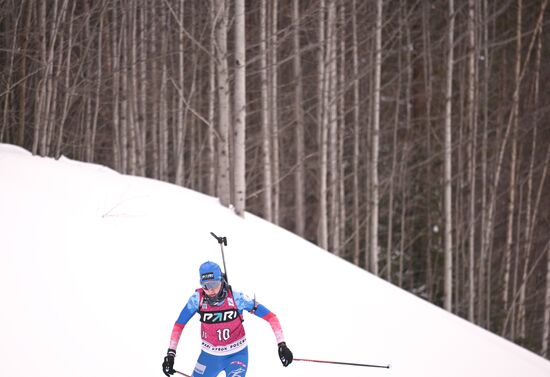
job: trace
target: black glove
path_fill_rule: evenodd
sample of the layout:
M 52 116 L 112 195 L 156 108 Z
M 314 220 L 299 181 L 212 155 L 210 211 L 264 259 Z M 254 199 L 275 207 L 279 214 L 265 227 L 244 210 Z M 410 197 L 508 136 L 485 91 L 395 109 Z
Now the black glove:
M 163 373 L 167 376 L 169 376 L 174 374 L 175 372 L 173 368 L 175 359 L 176 351 L 172 349 L 168 349 L 167 354 L 164 358 L 163 365 L 162 363 Z
M 278 351 L 279 357 L 282 363 L 285 367 L 289 365 L 293 360 L 293 355 L 289 348 L 287 347 L 285 342 L 282 342 L 278 344 Z

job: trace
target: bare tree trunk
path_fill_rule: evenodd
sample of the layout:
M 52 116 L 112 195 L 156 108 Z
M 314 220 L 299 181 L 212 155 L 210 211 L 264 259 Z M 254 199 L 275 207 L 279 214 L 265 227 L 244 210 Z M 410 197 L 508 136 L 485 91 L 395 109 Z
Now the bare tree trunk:
M 92 124 L 93 112 L 92 99 L 89 95 L 84 98 L 85 108 L 85 118 L 83 123 L 84 125 L 84 129 L 83 133 L 84 137 L 84 146 L 82 156 L 85 161 L 89 162 L 93 161 L 90 158 L 93 153 L 92 130 Z M 90 21 L 91 15 L 89 3 L 85 3 L 84 6 L 86 14 L 84 30 L 85 39 L 89 41 L 92 40 Z M 92 66 L 89 66 L 84 69 L 85 71 L 85 75 L 90 78 L 93 77 Z
M 371 146 L 372 154 L 370 171 L 371 175 L 371 229 L 370 234 L 371 272 L 378 276 L 379 247 L 378 238 L 379 204 L 379 185 L 378 170 L 379 148 L 380 111 L 382 53 L 382 0 L 377 0 L 375 41 L 374 88 L 374 102 Z
M 160 171 L 159 162 L 160 158 L 159 141 L 158 143 L 159 135 L 160 101 L 156 100 L 152 102 L 150 129 L 151 147 L 152 173 L 152 177 L 156 179 L 160 179 Z M 153 21 L 151 24 L 151 56 L 157 56 L 160 52 L 158 48 L 162 43 L 156 24 L 157 24 L 157 15 L 156 6 L 151 6 L 151 17 Z M 152 59 L 151 68 L 153 79 L 151 83 L 153 94 L 155 98 L 161 98 L 161 87 L 159 84 L 159 77 L 157 59 Z
M 217 14 L 216 31 L 216 43 L 217 77 L 219 109 L 219 130 L 220 138 L 218 142 L 218 162 L 219 166 L 218 171 L 218 194 L 221 204 L 227 207 L 230 205 L 231 197 L 230 185 L 229 128 L 229 79 L 227 57 L 227 20 L 228 18 L 225 0 L 216 0 L 216 10 Z
M 39 11 L 40 49 L 40 60 L 43 66 L 44 74 L 42 78 L 38 83 L 37 88 L 34 122 L 34 131 L 32 151 L 33 155 L 39 153 L 39 144 L 43 127 L 43 112 L 46 94 L 46 80 L 48 68 L 47 63 L 47 52 L 46 13 L 46 3 L 42 2 L 40 5 Z
M 184 185 L 185 166 L 184 155 L 185 150 L 184 139 L 184 130 L 186 126 L 184 122 L 185 90 L 185 58 L 184 17 L 184 2 L 180 2 L 179 23 L 180 28 L 177 39 L 179 48 L 178 49 L 178 83 L 180 90 L 177 103 L 177 116 L 175 138 L 175 144 L 174 163 L 176 172 L 175 177 L 175 184 L 182 186 Z
M 366 105 L 365 106 L 368 110 L 366 113 L 366 118 L 363 127 L 366 133 L 364 142 L 367 147 L 364 158 L 365 170 L 365 186 L 363 198 L 365 203 L 364 238 L 363 255 L 364 253 L 364 269 L 370 270 L 371 260 L 371 255 L 370 248 L 371 242 L 370 240 L 372 235 L 370 234 L 372 229 L 371 223 L 372 219 L 372 212 L 371 208 L 372 204 L 372 197 L 371 193 L 372 187 L 371 180 L 372 140 L 372 125 L 374 116 L 372 111 L 373 107 L 374 97 L 372 93 L 373 78 L 374 74 L 372 69 L 368 69 L 368 88 L 366 88 L 365 93 L 369 93 Z M 374 65 L 374 59 L 375 51 L 374 42 L 369 41 L 369 51 L 366 59 L 369 66 Z
M 550 243 L 547 243 L 546 250 L 547 255 L 546 272 L 546 284 L 544 306 L 543 323 L 542 346 L 541 353 L 544 358 L 548 357 L 548 349 L 550 345 Z
M 393 239 L 394 235 L 393 231 L 394 225 L 395 184 L 397 179 L 397 173 L 398 166 L 397 155 L 400 148 L 398 144 L 398 129 L 399 129 L 401 93 L 402 89 L 401 84 L 401 78 L 403 66 L 402 61 L 402 55 L 401 52 L 398 54 L 397 73 L 399 77 L 397 83 L 395 97 L 394 122 L 393 126 L 392 151 L 391 173 L 390 174 L 388 208 L 388 218 L 386 250 L 386 280 L 392 282 L 392 258 L 394 247 Z M 403 12 L 403 4 L 400 4 L 398 38 L 399 51 L 404 50 L 403 35 L 403 25 L 404 21 Z
M 128 51 L 128 27 L 127 25 L 130 20 L 128 18 L 128 9 L 123 10 L 120 28 L 121 54 L 121 59 L 120 90 L 122 94 L 120 101 L 120 124 L 121 152 L 122 173 L 127 174 L 129 173 L 130 168 L 129 164 L 131 156 L 128 135 L 129 137 L 128 110 L 128 96 L 129 92 L 128 85 L 128 70 L 129 66 Z
M 400 164 L 400 169 L 401 171 L 399 177 L 400 183 L 400 187 L 402 187 L 402 201 L 401 206 L 400 221 L 401 225 L 400 228 L 399 261 L 398 276 L 397 283 L 399 287 L 404 287 L 404 259 L 406 247 L 407 237 L 406 239 L 407 225 L 407 211 L 408 201 L 407 192 L 405 188 L 403 182 L 406 182 L 406 159 L 404 157 Z
M 73 22 L 76 3 L 73 3 L 69 20 L 69 28 L 67 46 L 67 54 L 65 67 L 65 79 L 64 84 L 66 91 L 64 98 L 61 116 L 59 123 L 59 131 L 57 137 L 55 152 L 56 159 L 61 156 L 61 152 L 63 140 L 64 127 L 66 120 L 68 117 L 69 106 L 74 95 L 76 85 L 71 85 L 71 68 L 73 41 L 73 28 L 74 22 Z M 102 53 L 99 53 L 98 56 L 100 57 Z M 97 70 L 100 71 L 99 65 Z M 99 77 L 102 76 L 98 73 Z
M 122 152 L 119 110 L 120 82 L 120 50 L 119 41 L 120 37 L 118 25 L 119 17 L 118 8 L 115 3 L 112 9 L 111 35 L 112 47 L 112 78 L 113 82 L 112 87 L 113 107 L 112 111 L 113 143 L 114 169 L 118 171 L 122 171 L 122 162 L 123 156 Z
M 50 91 L 50 98 L 48 106 L 48 118 L 47 120 L 45 145 L 43 151 L 44 155 L 51 155 L 51 151 L 55 149 L 53 141 L 58 125 L 58 107 L 56 103 L 61 102 L 58 98 L 58 83 L 61 76 L 61 68 L 63 65 L 65 38 L 66 37 L 63 26 L 66 18 L 68 2 L 64 1 L 59 12 L 55 11 L 55 15 L 53 31 L 55 37 L 52 36 L 53 40 L 50 50 L 50 54 L 53 66 L 50 75 L 49 83 Z M 55 61 L 56 49 L 57 51 L 57 63 Z
M 399 254 L 398 285 L 404 287 L 404 258 L 408 243 L 410 242 L 407 236 L 408 228 L 408 218 L 407 218 L 409 202 L 407 184 L 410 173 L 407 168 L 408 162 L 409 149 L 411 149 L 411 144 L 408 140 L 408 134 L 412 128 L 413 116 L 412 106 L 413 78 L 413 64 L 412 49 L 407 48 L 405 53 L 406 63 L 406 77 L 405 98 L 406 108 L 405 133 L 407 136 L 404 140 L 402 149 L 403 153 L 400 161 L 398 186 L 400 187 L 401 193 L 400 233 Z M 405 25 L 404 23 L 406 42 L 407 47 L 412 45 L 411 27 L 406 17 L 404 17 Z M 428 97 L 432 94 L 428 92 Z
M 216 169 L 217 163 L 215 145 L 215 128 L 214 124 L 215 120 L 216 81 L 216 71 L 215 56 L 216 52 L 215 45 L 215 41 L 216 19 L 215 12 L 211 12 L 211 26 L 212 30 L 210 39 L 209 50 L 209 79 L 208 102 L 208 119 L 209 129 L 207 138 L 208 142 L 207 163 L 208 161 L 208 175 L 207 179 L 208 185 L 208 194 L 212 195 L 216 195 L 216 187 L 217 183 L 216 176 Z M 210 0 L 211 9 L 214 9 L 215 5 L 215 0 Z
M 479 264 L 478 287 L 478 324 L 484 326 L 488 323 L 488 319 L 486 315 L 489 302 L 489 298 L 486 292 L 486 278 L 487 254 L 488 248 L 486 244 L 487 239 L 483 236 L 486 234 L 487 214 L 487 170 L 488 159 L 487 155 L 488 151 L 488 134 L 489 108 L 488 104 L 489 94 L 489 80 L 490 76 L 489 65 L 490 55 L 489 57 L 488 40 L 488 1 L 483 0 L 483 17 L 480 23 L 483 27 L 483 51 L 484 59 L 482 84 L 483 82 L 483 124 L 481 154 L 481 225 L 480 229 L 481 241 Z
M 168 112 L 170 97 L 168 91 L 168 73 L 167 60 L 162 58 L 160 65 L 161 72 L 160 85 L 159 117 L 158 126 L 158 152 L 158 163 L 159 179 L 163 181 L 168 181 L 168 143 L 169 139 L 168 118 Z M 168 44 L 167 9 L 161 9 L 161 21 L 160 34 L 161 44 L 160 51 L 163 56 L 167 56 Z
M 189 157 L 187 161 L 187 171 L 184 167 L 184 184 L 197 191 L 202 191 L 201 178 L 203 174 L 202 164 L 197 164 L 198 161 L 202 161 L 201 152 L 201 148 L 197 146 L 201 144 L 200 137 L 201 131 L 197 126 L 198 120 L 203 120 L 202 116 L 193 116 L 189 117 L 189 113 L 193 114 L 197 113 L 193 109 L 200 107 L 199 103 L 201 99 L 200 93 L 202 73 L 202 66 L 199 62 L 199 50 L 197 44 L 193 43 L 190 49 L 190 53 L 192 61 L 191 87 L 188 96 L 188 103 L 186 103 L 183 122 L 184 126 L 184 133 L 183 137 L 184 145 L 184 150 L 188 150 Z M 191 8 L 189 12 L 191 16 L 190 27 L 193 35 L 197 35 L 201 26 L 199 26 L 201 18 L 197 16 L 197 2 L 191 2 Z M 186 147 L 186 140 L 188 140 L 188 147 Z M 195 94 L 196 87 L 199 93 Z M 182 2 L 181 6 L 184 7 L 185 3 Z M 183 18 L 183 10 L 182 13 L 182 20 Z M 186 176 L 188 177 L 186 182 Z
M 234 149 L 235 153 L 234 184 L 235 212 L 240 216 L 244 216 L 245 207 L 246 191 L 245 171 L 246 167 L 245 162 L 245 156 L 246 108 L 246 73 L 245 66 L 246 62 L 245 15 L 245 0 L 235 0 L 235 89 L 234 100 L 235 128 Z
M 347 143 L 345 143 L 345 134 L 347 129 L 346 120 L 346 100 L 347 96 L 346 79 L 347 56 L 346 35 L 346 7 L 345 3 L 341 0 L 340 5 L 338 35 L 340 42 L 340 56 L 339 60 L 340 64 L 337 95 L 338 101 L 338 108 L 337 112 L 338 124 L 338 128 L 337 132 L 338 138 L 338 188 L 337 203 L 339 208 L 338 212 L 339 216 L 339 237 L 337 250 L 340 255 L 346 258 L 348 257 L 347 247 L 347 209 L 346 180 L 345 167 L 347 163 L 344 156 Z
M 262 133 L 263 179 L 263 209 L 264 219 L 270 222 L 273 222 L 272 200 L 272 168 L 271 131 L 271 116 L 269 102 L 268 84 L 267 49 L 267 7 L 266 0 L 260 1 L 260 63 L 261 97 L 261 111 Z
M 331 251 L 339 256 L 339 245 L 340 241 L 339 232 L 338 189 L 338 182 L 339 178 L 338 169 L 338 133 L 337 104 L 336 90 L 337 80 L 336 16 L 336 7 L 335 0 L 329 0 L 327 18 L 327 34 L 328 42 L 327 46 L 328 72 L 328 138 L 327 142 L 328 150 L 328 161 L 329 167 L 328 172 L 329 182 L 328 189 L 330 201 L 329 210 L 329 223 L 330 233 L 329 238 Z
M 130 59 L 127 62 L 126 68 L 127 88 L 126 93 L 127 103 L 128 135 L 129 143 L 129 173 L 134 176 L 137 172 L 137 151 L 138 119 L 139 119 L 138 110 L 137 79 L 136 28 L 137 18 L 136 3 L 135 1 L 128 4 L 127 15 L 128 21 L 127 36 L 125 39 L 128 45 L 125 50 Z
M 293 59 L 295 100 L 294 101 L 294 114 L 296 122 L 295 130 L 296 160 L 295 183 L 295 231 L 298 236 L 305 237 L 305 217 L 306 213 L 305 202 L 305 150 L 304 127 L 303 95 L 302 72 L 302 68 L 300 50 L 300 23 L 299 0 L 292 0 L 292 23 L 294 28 L 293 39 Z
M 46 33 L 46 35 L 50 34 L 49 41 L 49 46 L 47 46 L 46 61 L 44 76 L 45 85 L 44 83 L 43 113 L 41 117 L 42 121 L 40 127 L 42 131 L 40 136 L 39 147 L 39 154 L 46 156 L 49 154 L 51 136 L 51 129 L 54 125 L 54 121 L 56 105 L 56 90 L 55 69 L 56 63 L 54 62 L 55 56 L 55 49 L 57 45 L 57 40 L 60 35 L 60 24 L 64 21 L 67 5 L 67 0 L 64 1 L 59 10 L 58 7 L 58 1 L 54 0 L 51 26 Z
M 445 224 L 445 244 L 444 295 L 444 307 L 447 311 L 452 312 L 452 295 L 453 291 L 452 280 L 453 276 L 452 227 L 452 167 L 451 163 L 452 157 L 452 138 L 451 134 L 452 116 L 452 90 L 454 50 L 454 25 L 455 19 L 454 0 L 449 0 L 449 13 L 448 44 L 446 83 L 446 91 L 445 122 L 444 163 L 445 161 L 444 176 L 444 202 Z
M 467 102 L 468 120 L 470 132 L 468 139 L 468 154 L 467 161 L 468 165 L 470 194 L 469 199 L 469 204 L 468 251 L 468 319 L 471 323 L 475 321 L 474 315 L 476 294 L 475 277 L 475 253 L 476 247 L 475 243 L 476 203 L 476 175 L 477 127 L 477 109 L 476 105 L 477 81 L 477 55 L 475 8 L 475 0 L 469 0 L 468 5 L 468 41 L 469 45 L 468 64 L 468 91 Z
M 280 206 L 280 187 L 279 136 L 278 113 L 278 67 L 277 62 L 278 40 L 277 36 L 278 28 L 278 0 L 271 0 L 272 7 L 271 20 L 271 30 L 270 34 L 271 47 L 269 50 L 270 62 L 269 64 L 270 68 L 268 71 L 271 75 L 269 82 L 271 83 L 269 93 L 269 102 L 271 119 L 272 143 L 272 179 L 273 189 L 272 198 L 273 202 L 272 206 L 273 224 L 279 224 Z
M 328 249 L 328 228 L 327 191 L 327 134 L 326 115 L 325 111 L 326 107 L 326 98 L 327 82 L 325 70 L 326 59 L 325 56 L 325 0 L 320 0 L 319 6 L 318 23 L 318 41 L 319 45 L 318 54 L 318 78 L 317 87 L 318 95 L 317 114 L 319 149 L 319 212 L 318 235 L 318 243 L 321 248 Z
M 20 117 L 17 132 L 17 145 L 23 145 L 26 126 L 26 119 L 25 115 L 26 103 L 26 96 L 27 82 L 26 78 L 27 74 L 27 65 L 28 45 L 33 8 L 33 1 L 28 1 L 25 23 L 25 28 L 22 37 L 23 40 L 22 45 L 20 69 L 21 71 L 21 79 L 25 81 L 20 84 L 21 90 L 19 96 L 19 102 L 18 104 Z M 20 8 L 23 9 L 23 3 Z
M 359 183 L 360 138 L 361 132 L 360 132 L 359 84 L 359 59 L 358 55 L 357 26 L 357 8 L 356 0 L 352 0 L 352 58 L 353 80 L 353 133 L 354 137 L 353 144 L 353 228 L 354 239 L 353 250 L 353 263 L 358 266 L 360 265 L 360 238 L 359 203 L 359 196 L 360 192 Z
M 97 61 L 95 99 L 95 103 L 93 115 L 91 134 L 90 136 L 91 140 L 91 146 L 89 149 L 87 157 L 88 161 L 94 161 L 95 153 L 95 143 L 97 131 L 97 127 L 100 108 L 101 100 L 101 91 L 102 75 L 103 71 L 102 67 L 103 45 L 103 30 L 104 18 L 103 11 L 100 15 L 98 38 Z M 74 3 L 73 5 L 73 9 L 71 13 L 71 19 L 72 21 L 72 14 L 74 11 Z M 71 22 L 71 29 L 73 23 Z M 69 54 L 70 56 L 70 49 Z
M 147 129 L 149 125 L 147 114 L 147 98 L 148 92 L 147 67 L 146 63 L 147 59 L 148 43 L 148 36 L 146 36 L 145 28 L 148 23 L 147 20 L 147 15 L 149 14 L 147 6 L 149 0 L 142 0 L 140 7 L 140 12 L 139 43 L 140 47 L 139 60 L 139 86 L 140 90 L 139 101 L 139 115 L 140 133 L 138 136 L 138 170 L 137 174 L 141 176 L 146 176 L 147 144 Z
M 517 134 L 519 111 L 519 90 L 515 90 L 513 99 L 512 110 L 513 115 L 511 148 L 510 161 L 510 170 L 509 193 L 507 215 L 507 222 L 506 245 L 504 260 L 504 266 L 503 289 L 502 293 L 503 297 L 503 309 L 505 313 L 509 308 L 509 303 L 511 260 L 514 237 L 513 236 L 513 229 L 515 210 L 516 190 L 516 179 L 517 175 L 516 171 L 517 159 Z M 516 53 L 515 76 L 515 87 L 519 87 L 521 71 L 521 51 L 522 45 L 521 41 L 522 25 L 522 0 L 518 0 L 516 39 Z M 503 329 L 503 332 L 507 330 Z
M 424 2 L 422 8 L 422 29 L 424 62 L 423 66 L 424 70 L 424 86 L 426 93 L 425 109 L 426 113 L 426 146 L 428 155 L 433 154 L 432 145 L 432 122 L 433 74 L 432 51 L 432 40 L 430 27 L 430 21 L 431 17 L 430 13 L 432 8 L 430 2 Z M 432 211 L 428 211 L 427 217 L 428 225 L 427 241 L 426 276 L 427 296 L 428 300 L 432 300 L 434 295 L 436 276 L 435 268 L 433 259 L 434 239 L 434 234 L 438 233 L 433 231 L 434 224 Z M 426 168 L 426 181 L 427 202 L 433 201 L 434 184 L 433 183 L 434 179 L 432 165 L 427 163 Z M 409 68 L 412 61 L 410 49 L 407 49 L 407 65 Z M 412 45 L 410 32 L 407 32 L 407 46 Z M 407 26 L 407 30 L 410 30 L 409 22 L 407 17 L 404 18 Z M 412 67 L 408 70 L 412 71 Z

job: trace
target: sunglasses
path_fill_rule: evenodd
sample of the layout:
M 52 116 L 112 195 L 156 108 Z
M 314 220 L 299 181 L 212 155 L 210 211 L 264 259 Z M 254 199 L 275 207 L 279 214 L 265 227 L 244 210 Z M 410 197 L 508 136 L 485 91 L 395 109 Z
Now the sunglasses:
M 206 281 L 202 283 L 202 288 L 205 290 L 211 290 L 219 288 L 221 285 L 221 281 L 217 280 L 209 280 L 211 281 Z

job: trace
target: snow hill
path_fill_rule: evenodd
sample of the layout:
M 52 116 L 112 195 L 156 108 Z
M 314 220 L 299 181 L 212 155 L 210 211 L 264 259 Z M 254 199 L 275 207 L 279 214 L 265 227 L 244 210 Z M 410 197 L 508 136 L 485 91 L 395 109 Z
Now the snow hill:
M 267 322 L 245 313 L 245 322 L 250 348 L 249 376 L 324 376 L 451 377 L 455 376 L 550 377 L 550 362 L 398 288 L 284 230 L 248 213 L 243 220 L 219 205 L 217 199 L 173 185 L 149 179 L 122 175 L 105 167 L 62 158 L 58 160 L 37 157 L 18 147 L 0 143 L 0 376 L 105 377 L 162 377 L 161 364 L 166 351 L 172 326 L 183 306 L 198 284 L 198 267 L 205 259 L 221 262 L 220 247 L 210 235 L 211 231 L 229 238 L 225 251 L 229 280 L 235 289 L 252 295 L 277 314 L 283 326 L 287 342 L 296 357 L 383 365 L 391 364 L 391 369 L 384 369 L 297 362 L 284 369 L 278 359 L 275 338 Z M 190 375 L 199 352 L 199 322 L 195 316 L 184 330 L 176 359 L 176 369 Z

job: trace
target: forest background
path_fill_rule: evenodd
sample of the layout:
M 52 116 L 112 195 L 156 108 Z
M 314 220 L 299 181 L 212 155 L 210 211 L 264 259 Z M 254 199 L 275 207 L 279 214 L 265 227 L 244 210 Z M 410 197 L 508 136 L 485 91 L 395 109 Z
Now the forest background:
M 456 314 L 549 358 L 550 310 L 550 193 L 549 165 L 550 45 L 543 37 L 549 33 L 547 0 L 368 0 L 203 0 L 0 0 L 0 142 L 16 144 L 42 156 L 71 158 L 106 165 L 120 172 L 167 181 L 218 197 L 223 205 L 232 206 L 239 216 L 246 210 L 279 225 L 405 289 Z

